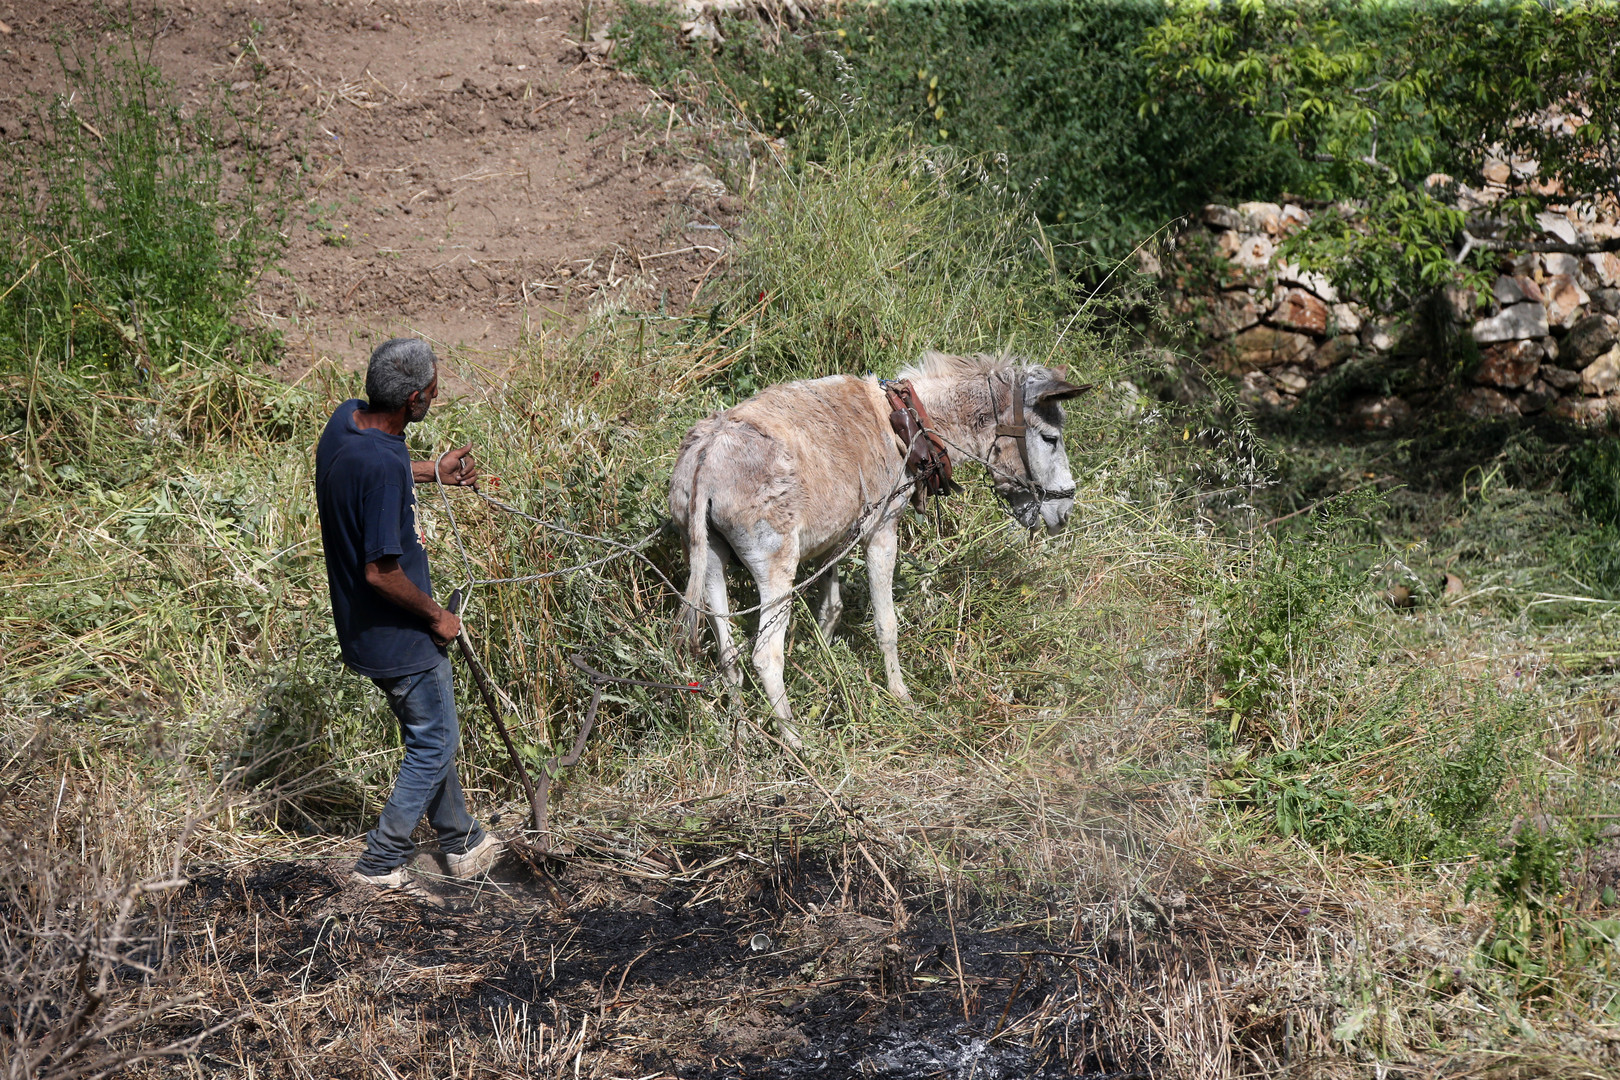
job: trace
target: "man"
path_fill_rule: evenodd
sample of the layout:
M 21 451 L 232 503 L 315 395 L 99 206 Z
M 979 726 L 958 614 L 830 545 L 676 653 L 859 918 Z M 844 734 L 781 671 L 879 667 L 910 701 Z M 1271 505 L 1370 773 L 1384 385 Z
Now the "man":
M 424 813 L 435 830 L 453 877 L 464 879 L 482 875 L 500 857 L 501 843 L 469 815 L 455 769 L 459 732 L 447 646 L 460 632 L 461 621 L 433 599 L 426 554 L 418 534 L 414 484 L 435 481 L 435 462 L 410 460 L 404 435 L 407 424 L 424 419 L 438 391 L 437 359 L 426 341 L 401 338 L 383 342 L 370 356 L 365 383 L 367 402 L 352 399 L 339 406 L 324 429 L 317 448 L 316 491 L 335 624 L 344 664 L 371 679 L 385 694 L 401 726 L 405 755 L 396 784 L 353 872 L 358 880 L 380 887 L 405 887 L 405 865 L 414 853 L 411 834 Z M 446 452 L 438 461 L 438 476 L 445 484 L 472 486 L 477 476 L 469 445 Z

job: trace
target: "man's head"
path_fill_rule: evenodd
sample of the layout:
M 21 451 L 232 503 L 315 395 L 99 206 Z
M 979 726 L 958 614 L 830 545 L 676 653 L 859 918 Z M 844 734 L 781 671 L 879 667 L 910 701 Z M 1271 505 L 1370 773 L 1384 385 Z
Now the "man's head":
M 423 340 L 412 338 L 395 338 L 382 343 L 372 352 L 368 365 L 365 383 L 368 412 L 393 413 L 404 408 L 406 422 L 416 422 L 424 418 L 437 392 L 436 358 L 430 346 Z

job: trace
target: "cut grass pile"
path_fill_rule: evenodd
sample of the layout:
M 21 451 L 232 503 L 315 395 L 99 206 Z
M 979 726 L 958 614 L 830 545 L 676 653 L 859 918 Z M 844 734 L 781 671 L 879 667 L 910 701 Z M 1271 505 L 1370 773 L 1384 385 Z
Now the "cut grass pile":
M 1271 527 L 1271 446 L 1249 427 L 1142 398 L 1126 351 L 1060 282 L 1039 228 L 968 161 L 874 142 L 791 177 L 770 173 L 730 274 L 695 317 L 602 313 L 579 333 L 545 332 L 526 344 L 511 381 L 439 408 L 409 436 L 420 455 L 472 440 L 498 495 L 576 533 L 652 541 L 644 562 L 628 557 L 523 587 L 479 587 L 468 620 L 532 759 L 574 730 L 587 695 L 564 657 L 579 650 L 607 672 L 662 681 L 713 680 L 713 666 L 673 651 L 674 596 L 653 571 L 684 581 L 676 538 L 660 531 L 668 465 L 689 423 L 770 381 L 840 369 L 891 372 L 924 347 L 1011 347 L 1105 386 L 1071 410 L 1068 444 L 1081 491 L 1069 530 L 1048 539 L 1023 535 L 980 483 L 904 525 L 898 582 L 903 664 L 919 706 L 903 707 L 882 690 L 858 558 L 847 570 L 846 625 L 828 642 L 798 610 L 787 672 L 810 749 L 790 758 L 755 734 L 764 702 L 626 688 L 606 697 L 599 730 L 553 811 L 560 837 L 596 861 L 568 877 L 547 963 L 569 965 L 566 925 L 634 901 L 645 880 L 722 898 L 738 932 L 757 918 L 795 944 L 829 911 L 870 922 L 873 947 L 825 976 L 877 1014 L 912 994 L 960 1004 L 964 1037 L 1002 1038 L 1069 1069 L 1216 1077 L 1268 1073 L 1305 1063 L 1325 1076 L 1526 1062 L 1576 1073 L 1614 1066 L 1616 751 L 1612 619 L 1590 604 L 1541 621 L 1536 571 L 1493 577 L 1491 536 L 1508 514 L 1556 513 L 1563 496 L 1497 484 L 1443 507 L 1467 591 L 1394 612 L 1377 591 L 1420 562 L 1381 504 L 1342 502 Z M 442 1075 L 481 1054 L 492 1070 L 631 1075 L 629 1041 L 659 1038 L 659 983 L 608 969 L 587 993 L 552 981 L 552 1010 L 464 1018 L 452 1002 L 499 990 L 516 941 L 465 914 L 395 916 L 394 926 L 493 938 L 481 961 L 434 976 L 375 964 L 388 943 L 372 901 L 333 901 L 344 859 L 389 782 L 399 750 L 380 696 L 336 665 L 313 502 L 311 450 L 326 417 L 357 380 L 325 368 L 288 387 L 217 355 L 86 395 L 44 374 L 9 386 L 10 445 L 31 447 L 30 478 L 12 471 L 0 543 L 7 849 L 21 852 L 0 875 L 14 1007 L 0 1031 L 7 1053 L 68 1074 L 97 1055 L 180 1054 L 199 1038 L 210 1069 L 332 1076 L 379 1057 L 401 1075 Z M 448 496 L 475 577 L 518 576 L 597 560 L 602 546 L 507 516 L 461 491 Z M 1038 935 L 1066 968 L 1026 967 L 1038 990 L 960 958 L 960 942 L 1014 929 Z M 480 814 L 521 805 L 473 699 L 465 697 L 467 786 Z M 465 574 L 441 493 L 425 488 L 419 505 L 441 591 Z M 812 893 L 781 882 L 788 838 L 831 868 Z M 906 928 L 945 919 L 926 972 Z M 698 834 L 728 867 L 699 881 L 689 866 Z M 51 1035 L 75 1009 L 85 1015 L 77 1057 Z M 105 1004 L 90 1008 L 79 964 L 106 971 Z M 247 939 L 281 905 L 270 963 Z M 244 863 L 297 858 L 305 869 L 270 878 Z M 208 883 L 167 902 L 175 866 Z M 801 997 L 835 986 L 789 968 Z M 620 1012 L 608 977 L 642 1004 Z

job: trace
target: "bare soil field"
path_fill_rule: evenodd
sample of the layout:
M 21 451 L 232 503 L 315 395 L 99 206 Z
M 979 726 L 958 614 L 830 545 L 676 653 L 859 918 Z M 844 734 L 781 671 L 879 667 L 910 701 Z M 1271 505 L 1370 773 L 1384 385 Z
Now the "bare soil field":
M 374 342 L 403 333 L 428 337 L 456 364 L 500 365 L 526 332 L 577 318 L 593 304 L 683 310 L 723 254 L 738 204 L 702 165 L 681 109 L 603 64 L 583 24 L 582 6 L 562 0 L 506 3 L 424 1 L 335 3 L 312 0 L 199 0 L 193 3 L 135 4 L 137 39 L 155 42 L 151 58 L 187 103 L 220 103 L 241 118 L 224 152 L 236 170 L 257 159 L 288 196 L 285 255 L 264 280 L 256 305 L 260 318 L 285 335 L 287 372 L 293 377 L 324 357 L 357 369 Z M 0 133 L 24 137 L 32 94 L 53 92 L 61 82 L 58 46 L 73 50 L 114 35 L 123 7 L 76 0 L 13 3 L 0 7 Z

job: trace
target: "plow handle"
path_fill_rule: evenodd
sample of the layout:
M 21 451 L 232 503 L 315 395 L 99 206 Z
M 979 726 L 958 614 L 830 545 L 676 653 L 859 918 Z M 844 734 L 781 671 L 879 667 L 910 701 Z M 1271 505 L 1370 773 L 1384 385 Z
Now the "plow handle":
M 531 807 L 534 829 L 543 837 L 545 829 L 545 794 L 538 791 L 528 771 L 522 762 L 501 716 L 499 707 L 487 674 L 472 648 L 465 624 L 463 624 L 456 641 L 461 655 L 470 670 L 481 697 L 527 795 Z M 452 593 L 446 606 L 451 613 L 458 615 L 462 597 L 461 590 L 457 589 Z

